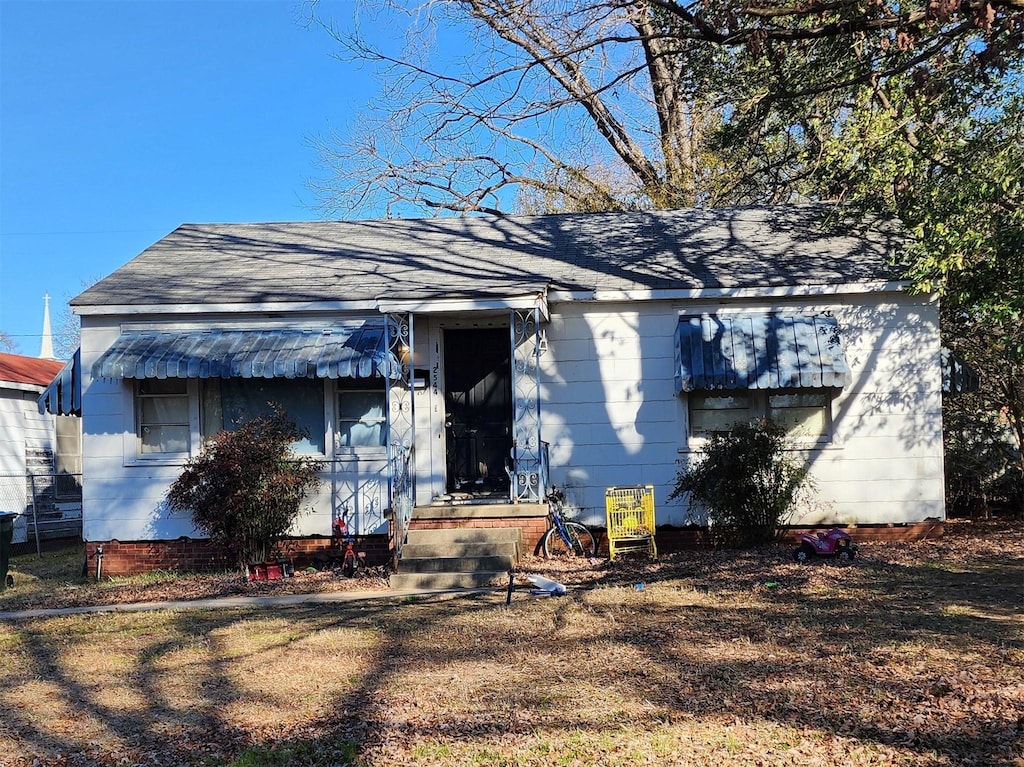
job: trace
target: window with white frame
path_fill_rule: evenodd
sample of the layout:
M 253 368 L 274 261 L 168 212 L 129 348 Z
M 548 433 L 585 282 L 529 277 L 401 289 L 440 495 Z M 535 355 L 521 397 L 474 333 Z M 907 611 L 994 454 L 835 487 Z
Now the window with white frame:
M 142 379 L 136 383 L 136 417 L 139 452 L 143 455 L 183 454 L 189 451 L 190 434 L 189 403 L 187 380 L 174 378 L 164 379 Z
M 832 389 L 807 389 L 803 390 L 780 390 L 704 391 L 690 392 L 687 396 L 689 436 L 698 438 L 727 433 L 737 425 L 767 419 L 779 424 L 791 438 L 802 441 L 824 441 L 830 438 L 832 426 L 831 411 Z
M 385 446 L 387 437 L 386 407 L 386 390 L 382 379 L 360 379 L 351 381 L 339 381 L 337 399 L 337 446 L 344 449 L 355 448 L 379 448 Z

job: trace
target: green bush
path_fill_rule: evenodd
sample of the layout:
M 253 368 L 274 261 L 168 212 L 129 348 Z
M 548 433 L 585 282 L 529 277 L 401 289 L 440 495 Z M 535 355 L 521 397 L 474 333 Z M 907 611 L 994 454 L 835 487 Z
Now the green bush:
M 322 462 L 294 457 L 289 446 L 303 436 L 281 411 L 275 410 L 273 414 L 257 416 L 233 432 L 221 432 L 205 446 L 202 452 L 187 463 L 183 472 L 168 491 L 167 500 L 172 509 L 190 512 L 197 528 L 228 550 L 237 560 L 239 566 L 267 560 L 280 540 L 284 538 L 299 513 L 303 498 L 318 486 Z
M 704 449 L 704 457 L 699 463 L 679 472 L 670 500 L 689 494 L 691 503 L 705 511 L 712 540 L 717 546 L 748 547 L 771 541 L 777 536 L 780 527 L 789 521 L 798 492 L 808 481 L 807 470 L 786 451 L 785 432 L 781 427 L 767 421 L 756 424 L 736 426 L 731 433 L 712 435 Z

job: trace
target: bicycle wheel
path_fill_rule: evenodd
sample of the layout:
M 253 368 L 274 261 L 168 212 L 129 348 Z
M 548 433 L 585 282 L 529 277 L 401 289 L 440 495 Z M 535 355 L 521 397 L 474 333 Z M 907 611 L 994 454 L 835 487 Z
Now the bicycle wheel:
M 584 557 L 593 557 L 596 553 L 596 541 L 593 535 L 586 526 L 578 522 L 572 521 L 564 521 L 564 526 L 571 541 L 571 545 L 564 540 L 556 527 L 550 528 L 546 534 L 543 543 L 544 556 L 551 558 L 579 556 Z

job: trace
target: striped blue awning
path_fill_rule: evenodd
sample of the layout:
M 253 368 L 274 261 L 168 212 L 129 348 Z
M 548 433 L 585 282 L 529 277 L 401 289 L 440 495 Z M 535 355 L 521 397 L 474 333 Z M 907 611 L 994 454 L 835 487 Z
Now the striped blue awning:
M 676 382 L 678 391 L 731 389 L 842 388 L 849 377 L 837 321 L 829 316 L 791 316 L 771 314 L 708 316 L 681 318 L 676 331 L 677 371 Z
M 81 416 L 82 412 L 81 359 L 81 353 L 79 348 L 69 361 L 51 382 L 37 400 L 39 412 L 67 416 Z
M 97 378 L 352 378 L 396 376 L 399 366 L 387 350 L 384 325 L 365 324 L 361 326 L 318 328 L 229 329 L 140 331 L 127 331 L 93 364 L 92 375 Z

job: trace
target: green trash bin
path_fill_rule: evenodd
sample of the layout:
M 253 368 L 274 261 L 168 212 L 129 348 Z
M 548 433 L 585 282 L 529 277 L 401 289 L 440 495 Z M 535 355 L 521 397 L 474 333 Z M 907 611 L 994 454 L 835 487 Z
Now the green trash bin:
M 13 538 L 14 526 L 14 521 L 18 514 L 11 512 L 0 512 L 0 590 L 6 589 L 7 583 L 11 544 Z

